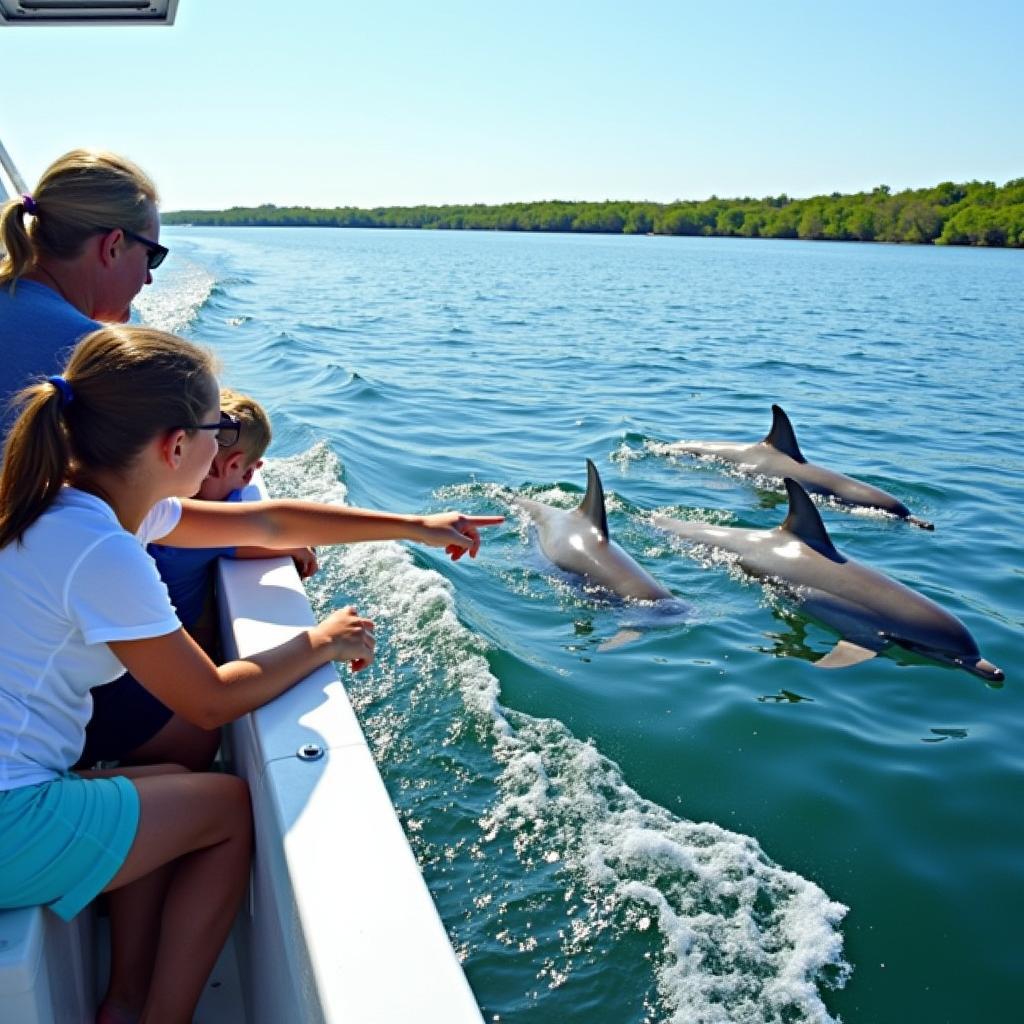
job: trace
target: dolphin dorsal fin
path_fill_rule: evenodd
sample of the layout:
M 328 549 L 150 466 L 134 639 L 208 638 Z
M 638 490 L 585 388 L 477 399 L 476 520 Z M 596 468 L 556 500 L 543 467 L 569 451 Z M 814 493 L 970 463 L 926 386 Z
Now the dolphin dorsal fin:
M 603 488 L 601 480 L 595 465 L 591 460 L 587 458 L 588 480 L 586 494 L 579 508 L 580 512 L 599 530 L 606 539 L 609 537 Z
M 763 442 L 773 447 L 777 450 L 793 458 L 796 462 L 803 463 L 807 461 L 800 450 L 792 425 L 787 415 L 779 405 L 772 404 L 773 421 L 771 428 Z
M 827 557 L 842 560 L 842 557 L 833 544 L 824 525 L 818 510 L 802 486 L 788 476 L 784 481 L 789 499 L 789 513 L 779 529 L 791 533 L 808 545 Z

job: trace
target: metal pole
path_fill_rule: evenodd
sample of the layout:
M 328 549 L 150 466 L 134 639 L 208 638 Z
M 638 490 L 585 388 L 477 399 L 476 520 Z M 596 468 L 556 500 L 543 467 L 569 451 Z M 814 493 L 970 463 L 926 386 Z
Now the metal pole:
M 28 191 L 28 187 L 8 153 L 1 140 L 0 143 L 0 163 L 5 171 L 10 182 L 13 186 L 15 192 L 23 193 Z M 4 191 L 2 178 L 0 180 L 0 191 Z M 6 198 L 6 192 L 0 198 Z

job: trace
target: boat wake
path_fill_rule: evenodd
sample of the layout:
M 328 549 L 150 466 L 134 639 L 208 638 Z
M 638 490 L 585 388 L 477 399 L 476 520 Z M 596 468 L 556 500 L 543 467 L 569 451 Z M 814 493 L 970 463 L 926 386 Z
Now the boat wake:
M 186 259 L 178 259 L 161 268 L 160 276 L 154 279 L 154 285 L 141 291 L 134 301 L 133 308 L 145 325 L 171 333 L 179 334 L 188 330 L 197 319 L 203 307 L 210 299 L 217 283 L 216 279 L 208 270 Z
M 345 682 L 452 940 L 484 1009 L 505 1019 L 592 1020 L 596 1006 L 610 1019 L 683 1022 L 831 1022 L 821 990 L 844 985 L 851 969 L 843 957 L 840 924 L 847 911 L 812 882 L 774 863 L 754 839 L 707 822 L 691 822 L 643 798 L 626 783 L 618 766 L 556 720 L 535 718 L 502 706 L 498 673 L 519 662 L 485 637 L 494 633 L 486 611 L 461 594 L 457 615 L 452 585 L 425 555 L 388 542 L 325 551 L 323 570 L 309 584 L 316 613 L 352 602 L 378 622 L 378 663 L 368 672 Z M 346 492 L 337 458 L 322 444 L 294 458 L 269 462 L 264 472 L 271 493 L 344 503 Z M 488 572 L 486 553 L 474 571 Z

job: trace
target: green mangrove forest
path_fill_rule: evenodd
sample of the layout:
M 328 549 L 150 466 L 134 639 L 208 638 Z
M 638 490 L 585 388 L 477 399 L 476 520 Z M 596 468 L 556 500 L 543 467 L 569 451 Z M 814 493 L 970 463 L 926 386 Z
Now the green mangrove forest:
M 665 203 L 621 201 L 588 202 L 548 201 L 502 204 L 359 208 L 352 207 L 324 208 L 263 206 L 235 207 L 221 211 L 184 210 L 162 214 L 163 223 L 211 226 L 285 226 L 570 232 L 799 239 L 1006 247 L 1024 247 L 1024 177 L 999 186 L 992 182 L 941 183 L 932 188 L 893 192 L 885 184 L 867 192 L 794 199 L 784 195 L 762 198 L 723 199 L 713 196 L 706 200 Z

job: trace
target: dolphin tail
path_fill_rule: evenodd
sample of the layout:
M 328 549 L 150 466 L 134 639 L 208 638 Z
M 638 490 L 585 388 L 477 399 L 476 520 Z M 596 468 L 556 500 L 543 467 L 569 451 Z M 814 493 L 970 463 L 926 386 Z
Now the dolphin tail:
M 792 425 L 787 415 L 779 405 L 772 404 L 773 421 L 771 428 L 762 442 L 791 457 L 798 463 L 807 462 L 800 449 Z
M 916 526 L 929 531 L 934 531 L 935 527 L 933 523 L 924 520 L 914 515 L 906 515 L 906 520 Z
M 833 544 L 824 525 L 819 512 L 802 486 L 787 476 L 784 480 L 789 499 L 789 513 L 779 529 L 793 534 L 810 546 L 827 557 L 837 561 L 844 560 Z
M 814 663 L 815 668 L 836 669 L 851 666 L 869 660 L 877 655 L 878 651 L 864 647 L 847 640 L 840 640 L 830 652 Z
M 609 539 L 604 493 L 602 483 L 595 465 L 591 460 L 587 458 L 588 480 L 586 494 L 579 508 L 580 512 L 600 531 L 605 539 Z

